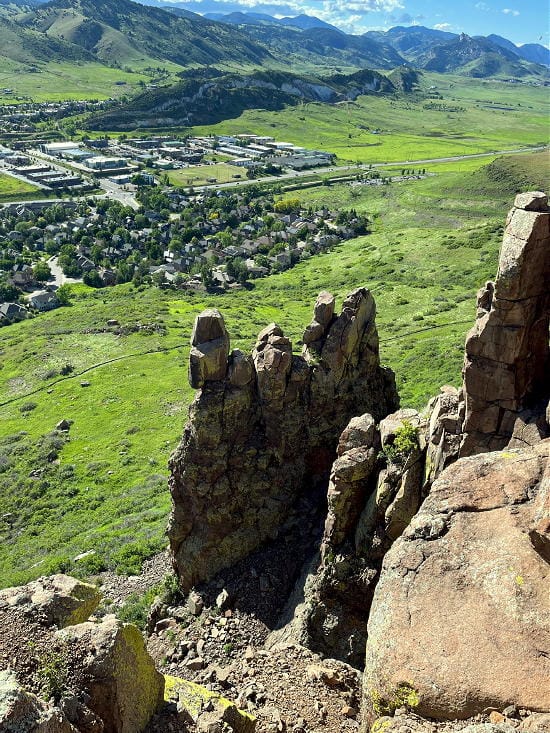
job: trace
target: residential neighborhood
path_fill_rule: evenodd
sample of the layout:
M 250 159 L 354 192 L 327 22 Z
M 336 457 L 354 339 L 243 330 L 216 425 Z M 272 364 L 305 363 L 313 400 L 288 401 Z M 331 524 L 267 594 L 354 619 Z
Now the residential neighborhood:
M 126 282 L 193 290 L 241 288 L 247 281 L 288 269 L 301 260 L 326 250 L 339 242 L 367 232 L 368 221 L 354 212 L 304 209 L 297 198 L 276 199 L 254 184 L 238 192 L 213 190 L 192 194 L 181 189 L 141 186 L 136 194 L 139 204 L 137 210 L 107 198 L 49 201 L 4 206 L 0 214 L 0 323 L 6 324 L 62 305 L 59 293 L 66 282 L 82 282 L 93 287 L 107 287 Z

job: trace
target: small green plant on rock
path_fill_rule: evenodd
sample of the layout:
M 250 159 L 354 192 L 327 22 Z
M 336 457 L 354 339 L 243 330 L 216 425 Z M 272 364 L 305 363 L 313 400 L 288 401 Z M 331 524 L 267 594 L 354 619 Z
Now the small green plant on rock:
M 52 699 L 57 703 L 69 689 L 68 685 L 69 675 L 66 661 L 61 650 L 52 650 L 40 657 L 38 670 L 37 671 L 38 683 L 42 693 L 46 699 Z
M 395 437 L 393 443 L 384 447 L 378 457 L 383 459 L 388 463 L 396 465 L 403 465 L 408 457 L 418 447 L 417 428 L 408 421 L 404 420 L 402 426 L 395 431 Z
M 405 708 L 410 711 L 419 705 L 420 698 L 418 693 L 410 683 L 401 683 L 386 695 L 382 695 L 378 690 L 374 689 L 370 690 L 370 697 L 372 709 L 376 715 L 380 717 L 389 715 L 393 716 L 396 710 L 400 708 Z

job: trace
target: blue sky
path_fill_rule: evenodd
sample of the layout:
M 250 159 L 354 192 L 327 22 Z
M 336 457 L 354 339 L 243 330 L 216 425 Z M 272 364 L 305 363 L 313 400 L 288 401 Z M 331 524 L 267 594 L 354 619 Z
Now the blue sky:
M 263 0 L 191 0 L 172 0 L 178 4 L 199 13 L 212 12 L 230 12 L 237 10 L 262 12 L 279 16 L 303 13 L 316 16 L 348 32 L 361 33 L 371 29 L 387 29 L 395 25 L 407 25 L 418 24 L 458 33 L 463 32 L 469 35 L 486 35 L 493 33 L 506 37 L 517 44 L 530 43 L 549 44 L 550 22 L 548 0 L 482 0 L 448 0 L 444 2 L 433 0 L 308 0 L 301 2 L 295 0 Z

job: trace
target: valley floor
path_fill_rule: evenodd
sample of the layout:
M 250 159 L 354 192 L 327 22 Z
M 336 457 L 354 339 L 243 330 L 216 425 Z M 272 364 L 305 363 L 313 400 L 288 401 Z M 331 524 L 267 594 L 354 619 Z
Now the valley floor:
M 224 295 L 188 295 L 126 285 L 97 291 L 74 285 L 73 305 L 2 330 L 0 377 L 0 500 L 3 506 L 0 521 L 0 586 L 19 584 L 37 576 L 62 571 L 91 575 L 106 569 L 132 574 L 139 572 L 143 560 L 165 547 L 164 529 L 170 503 L 166 482 L 167 458 L 181 436 L 191 393 L 186 377 L 189 336 L 195 315 L 207 306 L 219 308 L 225 316 L 233 347 L 250 349 L 259 330 L 272 320 L 280 323 L 299 351 L 301 335 L 319 290 L 328 289 L 340 298 L 355 287 L 366 284 L 376 296 L 382 360 L 396 371 L 403 406 L 421 406 L 446 383 L 459 384 L 464 338 L 475 317 L 475 291 L 495 273 L 504 215 L 511 205 L 516 189 L 548 188 L 547 154 L 504 158 L 488 165 L 485 159 L 432 167 L 437 176 L 377 188 L 334 185 L 300 192 L 301 201 L 366 211 L 374 221 L 373 234 L 346 242 L 281 274 L 253 282 L 253 289 Z M 61 419 L 74 420 L 67 440 L 54 430 Z M 60 370 L 69 362 L 75 370 L 67 379 L 60 376 Z M 109 319 L 118 319 L 123 331 L 107 326 Z

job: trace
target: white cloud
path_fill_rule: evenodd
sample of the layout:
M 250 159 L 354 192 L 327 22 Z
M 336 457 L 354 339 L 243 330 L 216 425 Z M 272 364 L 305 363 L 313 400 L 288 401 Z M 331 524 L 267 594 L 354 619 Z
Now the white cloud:
M 479 2 L 474 5 L 476 9 L 484 12 L 488 12 L 492 9 L 484 2 Z
M 516 10 L 508 8 L 506 8 L 502 10 L 502 14 L 503 13 L 507 15 L 511 15 L 515 17 L 520 15 L 520 12 Z
M 444 31 L 449 31 L 452 29 L 452 25 L 449 23 L 438 23 L 433 26 L 434 29 Z

